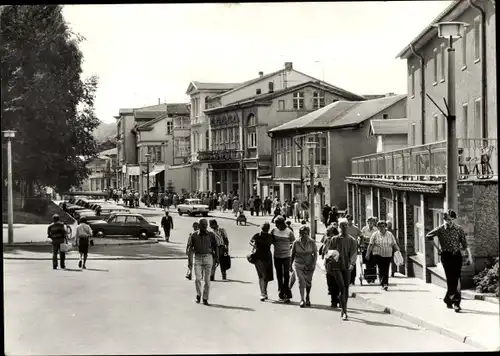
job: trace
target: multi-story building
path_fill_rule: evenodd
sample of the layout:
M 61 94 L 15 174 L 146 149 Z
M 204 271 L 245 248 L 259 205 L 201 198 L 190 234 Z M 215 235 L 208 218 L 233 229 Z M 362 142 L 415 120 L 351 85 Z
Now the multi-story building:
M 234 88 L 241 84 L 235 83 L 209 83 L 192 81 L 185 93 L 191 97 L 191 136 L 190 140 L 192 169 L 192 175 L 193 185 L 192 190 L 197 191 L 206 191 L 210 190 L 208 179 L 208 163 L 198 161 L 198 151 L 208 150 L 210 146 L 210 140 L 209 121 L 203 111 L 208 108 L 209 97 L 217 95 Z
M 147 162 L 145 154 L 150 153 L 150 187 L 163 188 L 165 179 L 163 170 L 165 166 L 171 166 L 186 163 L 189 159 L 189 140 L 190 122 L 189 117 L 190 111 L 189 104 L 184 103 L 161 104 L 135 109 L 120 109 L 117 119 L 117 136 L 118 142 L 117 146 L 118 158 L 121 168 L 120 187 L 130 186 L 134 190 L 144 191 L 143 187 L 147 185 L 145 175 Z M 143 176 L 142 181 L 139 176 Z
M 425 240 L 425 233 L 442 223 L 443 212 L 447 208 L 445 192 L 447 167 L 446 150 L 446 120 L 426 95 L 430 95 L 439 104 L 446 95 L 447 75 L 446 41 L 437 36 L 436 22 L 459 21 L 467 23 L 465 36 L 454 41 L 453 45 L 456 50 L 455 65 L 457 121 L 457 139 L 459 162 L 457 223 L 464 228 L 475 262 L 473 266 L 465 266 L 462 275 L 462 286 L 466 287 L 471 284 L 473 274 L 483 269 L 485 260 L 499 254 L 498 205 L 498 173 L 496 83 L 496 66 L 495 7 L 493 1 L 455 1 L 398 54 L 399 58 L 408 60 L 408 84 L 407 117 L 410 123 L 407 148 L 352 158 L 352 174 L 346 179 L 348 194 L 348 209 L 353 212 L 358 223 L 363 225 L 369 215 L 392 220 L 405 260 L 400 272 L 445 286 L 445 278 L 439 255 L 434 242 Z
M 392 95 L 377 99 L 357 101 L 340 100 L 270 130 L 269 134 L 272 138 L 272 174 L 268 177 L 267 182 L 274 196 L 278 196 L 281 201 L 290 200 L 294 197 L 303 201 L 309 194 L 309 189 L 302 194 L 304 185 L 310 186 L 311 149 L 307 149 L 307 141 L 317 142 L 314 154 L 315 184 L 316 190 L 315 202 L 318 210 L 326 203 L 337 206 L 342 209 L 346 207 L 345 177 L 351 170 L 351 158 L 358 155 L 374 152 L 378 148 L 382 150 L 406 146 L 408 121 L 404 118 L 406 113 L 406 95 Z
M 83 181 L 80 187 L 80 191 L 102 191 L 110 188 L 112 189 L 117 187 L 118 175 L 120 168 L 117 163 L 117 151 L 115 147 L 111 149 L 100 152 L 97 157 L 87 162 L 86 166 L 90 170 L 90 174 L 85 181 Z
M 269 194 L 267 185 L 262 185 L 262 179 L 271 172 L 272 160 L 271 140 L 267 134 L 269 130 L 328 104 L 340 100 L 360 100 L 360 96 L 319 81 L 308 81 L 303 83 L 276 90 L 270 85 L 267 92 L 263 93 L 258 88 L 253 96 L 225 105 L 205 110 L 205 114 L 210 118 L 210 129 L 211 149 L 207 151 L 199 151 L 199 161 L 209 163 L 209 183 L 212 191 L 239 194 L 244 203 L 253 195 L 265 196 Z

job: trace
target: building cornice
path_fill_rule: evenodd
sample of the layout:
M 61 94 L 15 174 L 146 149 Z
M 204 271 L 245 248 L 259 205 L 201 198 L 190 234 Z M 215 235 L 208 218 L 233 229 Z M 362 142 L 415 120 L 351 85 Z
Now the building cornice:
M 363 186 L 375 187 L 389 189 L 394 189 L 404 191 L 424 193 L 433 194 L 443 194 L 445 187 L 445 182 L 422 182 L 400 181 L 402 180 L 392 181 L 380 179 L 367 179 L 367 178 L 348 176 L 344 181 L 347 183 L 355 184 Z

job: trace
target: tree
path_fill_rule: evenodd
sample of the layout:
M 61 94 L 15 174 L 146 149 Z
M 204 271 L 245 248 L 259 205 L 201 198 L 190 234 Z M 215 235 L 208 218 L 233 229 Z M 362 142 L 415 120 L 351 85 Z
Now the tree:
M 62 7 L 58 5 L 37 5 L 25 6 L 5 5 L 0 10 L 1 91 L 2 95 L 1 109 L 2 121 L 2 130 L 13 129 L 17 131 L 13 146 L 13 177 L 16 182 L 24 182 L 26 187 L 25 193 L 32 193 L 35 186 L 40 185 L 54 187 L 58 190 L 67 190 L 72 186 L 78 185 L 89 173 L 85 166 L 86 160 L 96 156 L 98 147 L 91 132 L 99 125 L 94 109 L 94 101 L 99 79 L 95 76 L 82 80 L 82 64 L 83 56 L 78 46 L 84 39 L 70 30 L 62 15 Z

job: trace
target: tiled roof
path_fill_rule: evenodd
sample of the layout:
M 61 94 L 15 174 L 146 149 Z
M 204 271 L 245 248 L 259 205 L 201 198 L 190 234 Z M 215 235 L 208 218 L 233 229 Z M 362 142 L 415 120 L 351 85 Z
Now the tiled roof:
M 380 135 L 403 134 L 408 134 L 409 121 L 405 117 L 400 119 L 390 119 L 382 120 L 378 119 L 374 120 L 371 120 L 370 133 L 372 135 Z
M 141 129 L 145 129 L 151 127 L 155 124 L 168 117 L 168 113 L 164 112 L 160 114 L 160 115 L 153 119 L 144 123 L 140 124 L 138 124 L 135 128 L 140 131 Z
M 141 115 L 147 115 L 152 112 L 161 113 L 167 112 L 170 114 L 189 115 L 190 113 L 188 107 L 188 103 L 164 103 L 140 108 L 134 109 L 134 112 L 137 118 L 137 114 L 142 113 Z M 152 116 L 144 116 L 144 118 L 148 118 Z
M 198 90 L 229 90 L 234 88 L 237 86 L 241 85 L 243 83 L 210 83 L 194 81 L 192 82 Z
M 406 95 L 396 95 L 377 99 L 362 101 L 337 101 L 322 108 L 270 130 L 270 132 L 273 132 L 303 128 L 331 128 L 351 126 L 358 124 L 370 118 L 389 107 L 402 100 L 406 99 Z
M 284 68 L 277 71 L 261 76 L 258 77 L 244 82 L 233 88 L 232 89 L 220 94 L 214 96 L 211 98 L 219 97 L 235 91 L 243 88 L 252 84 L 262 81 L 282 72 L 286 70 Z
M 165 113 L 165 111 L 136 111 L 134 114 L 135 118 L 138 119 L 153 119 Z

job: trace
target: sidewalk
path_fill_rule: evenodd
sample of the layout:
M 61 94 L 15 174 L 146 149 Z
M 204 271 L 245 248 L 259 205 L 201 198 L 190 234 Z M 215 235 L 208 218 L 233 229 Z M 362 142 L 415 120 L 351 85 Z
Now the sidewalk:
M 452 310 L 447 309 L 442 299 L 445 294 L 445 289 L 416 278 L 409 278 L 396 272 L 396 277 L 390 278 L 389 291 L 382 291 L 378 284 L 368 284 L 359 285 L 359 278 L 356 278 L 356 285 L 349 287 L 353 297 L 360 299 L 389 313 L 425 328 L 439 333 L 475 347 L 485 350 L 500 350 L 500 319 L 499 304 L 474 299 L 471 294 L 464 293 L 461 305 L 462 313 L 456 313 Z M 320 259 L 317 266 L 324 271 L 323 261 Z

